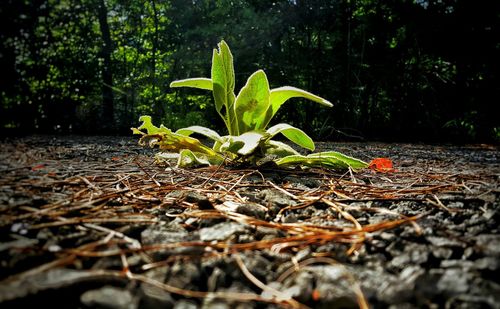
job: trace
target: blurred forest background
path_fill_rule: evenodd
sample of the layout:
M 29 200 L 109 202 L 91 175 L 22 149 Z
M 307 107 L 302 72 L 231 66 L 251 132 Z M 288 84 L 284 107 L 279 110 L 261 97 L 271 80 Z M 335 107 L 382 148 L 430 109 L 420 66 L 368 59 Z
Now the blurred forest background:
M 192 77 L 210 77 L 212 50 L 222 38 L 230 45 L 234 58 L 238 90 L 250 74 L 260 68 L 265 69 L 272 87 L 287 85 L 300 87 L 334 102 L 334 108 L 328 109 L 313 103 L 297 100 L 285 105 L 273 123 L 287 122 L 302 129 L 316 139 L 331 140 L 367 140 L 490 142 L 500 141 L 500 123 L 497 109 L 500 103 L 500 1 L 429 0 L 188 0 L 1 0 L 0 19 L 3 24 L 0 31 L 0 129 L 6 133 L 49 133 L 130 134 L 130 126 L 138 126 L 138 116 L 151 114 L 155 122 L 174 128 L 196 124 L 223 131 L 223 125 L 213 108 L 211 93 L 192 89 L 169 89 L 171 80 Z

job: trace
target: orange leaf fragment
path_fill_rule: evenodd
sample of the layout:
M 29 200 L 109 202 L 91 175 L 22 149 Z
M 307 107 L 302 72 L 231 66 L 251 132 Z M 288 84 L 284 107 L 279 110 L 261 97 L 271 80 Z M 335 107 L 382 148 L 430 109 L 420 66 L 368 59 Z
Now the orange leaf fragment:
M 393 161 L 387 158 L 375 158 L 370 162 L 368 167 L 373 170 L 380 172 L 394 172 L 395 170 L 393 167 Z
M 312 299 L 315 301 L 319 301 L 321 296 L 319 291 L 316 289 L 315 288 L 312 292 Z
M 31 170 L 34 171 L 35 171 L 45 168 L 46 164 L 39 164 L 37 165 L 32 167 Z

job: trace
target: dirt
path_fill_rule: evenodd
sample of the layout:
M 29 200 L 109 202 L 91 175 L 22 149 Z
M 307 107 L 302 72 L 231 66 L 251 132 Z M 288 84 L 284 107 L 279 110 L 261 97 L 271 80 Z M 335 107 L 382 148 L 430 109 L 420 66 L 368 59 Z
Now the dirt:
M 220 167 L 185 169 L 153 164 L 154 150 L 139 148 L 135 139 L 126 137 L 34 136 L 22 138 L 4 138 L 0 145 L 0 307 L 8 308 L 30 305 L 72 308 L 359 308 L 500 308 L 499 258 L 500 254 L 499 216 L 500 172 L 500 148 L 490 145 L 469 145 L 465 146 L 365 143 L 318 143 L 318 150 L 337 150 L 368 161 L 377 157 L 388 157 L 395 163 L 395 171 L 381 172 L 370 169 L 341 173 L 322 169 L 228 168 Z

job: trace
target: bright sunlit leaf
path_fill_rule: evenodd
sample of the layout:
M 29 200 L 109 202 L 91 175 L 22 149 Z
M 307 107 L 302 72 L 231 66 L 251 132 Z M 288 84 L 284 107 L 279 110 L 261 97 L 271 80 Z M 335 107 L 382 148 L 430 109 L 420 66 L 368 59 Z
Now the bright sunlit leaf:
M 246 85 L 241 90 L 236 99 L 235 106 L 235 111 L 238 122 L 237 121 L 240 133 L 246 132 L 252 130 L 261 129 L 264 121 L 266 112 L 269 107 L 269 84 L 266 75 L 263 70 L 258 70 L 248 78 Z
M 291 141 L 300 146 L 304 148 L 309 150 L 314 151 L 315 147 L 313 140 L 303 131 L 288 124 L 282 124 L 278 124 L 270 128 L 266 132 L 270 135 L 270 139 L 279 133 L 282 134 Z
M 201 89 L 206 90 L 212 90 L 213 88 L 212 80 L 207 78 L 188 78 L 190 79 L 179 80 L 171 82 L 170 87 L 174 88 L 175 87 L 188 87 Z

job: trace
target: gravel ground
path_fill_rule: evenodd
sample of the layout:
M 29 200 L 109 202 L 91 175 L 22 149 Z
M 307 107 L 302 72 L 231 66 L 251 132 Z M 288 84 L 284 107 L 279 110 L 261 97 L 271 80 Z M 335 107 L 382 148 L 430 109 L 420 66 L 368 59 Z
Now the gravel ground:
M 393 159 L 396 171 L 388 173 L 365 170 L 352 173 L 340 173 L 324 170 L 301 170 L 203 168 L 187 170 L 155 165 L 152 158 L 155 151 L 138 147 L 135 139 L 125 137 L 34 136 L 16 139 L 4 139 L 0 144 L 0 307 L 7 308 L 29 305 L 74 308 L 231 308 L 500 308 L 499 258 L 500 254 L 499 213 L 500 174 L 499 147 L 489 145 L 462 146 L 366 143 L 317 143 L 318 150 L 337 150 L 369 161 L 377 156 Z

